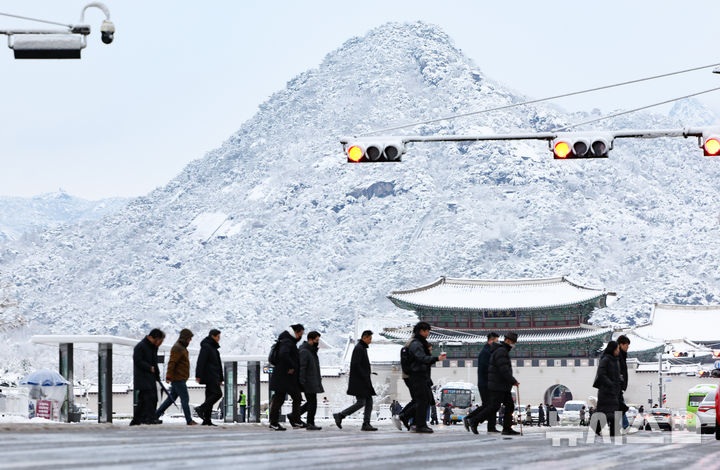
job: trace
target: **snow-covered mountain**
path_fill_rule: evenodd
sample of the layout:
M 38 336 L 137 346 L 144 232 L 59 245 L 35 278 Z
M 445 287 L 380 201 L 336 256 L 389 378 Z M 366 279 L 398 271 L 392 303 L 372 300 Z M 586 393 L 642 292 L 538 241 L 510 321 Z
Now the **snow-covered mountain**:
M 337 138 L 386 126 L 525 100 L 485 76 L 440 29 L 424 23 L 383 25 L 329 53 L 318 67 L 297 76 L 260 106 L 260 110 L 220 147 L 195 161 L 167 185 L 129 203 L 123 210 L 94 223 L 49 230 L 27 243 L 16 243 L 0 251 L 0 282 L 7 282 L 30 332 L 106 333 L 138 337 L 155 325 L 173 333 L 185 326 L 203 333 L 213 326 L 223 329 L 223 350 L 264 352 L 274 332 L 295 321 L 322 332 L 331 343 L 348 334 L 357 317 L 393 317 L 397 311 L 385 297 L 390 290 L 418 286 L 443 275 L 456 277 L 511 278 L 565 275 L 580 283 L 618 291 L 621 301 L 597 314 L 595 321 L 631 324 L 648 318 L 653 302 L 720 303 L 720 274 L 717 269 L 720 160 L 704 158 L 694 139 L 618 140 L 609 160 L 554 161 L 545 143 L 419 144 L 410 146 L 402 164 L 347 164 Z M 551 106 L 527 106 L 414 128 L 412 134 L 544 131 L 585 118 Z M 609 121 L 605 127 L 659 128 L 677 126 L 677 117 L 640 114 Z M 682 119 L 693 119 L 687 106 Z
M 125 198 L 110 198 L 92 201 L 72 196 L 61 189 L 56 192 L 44 194 L 28 198 L 0 196 L 0 241 L 15 240 L 24 234 L 47 229 L 65 224 L 71 224 L 98 219 L 117 211 L 130 200 Z

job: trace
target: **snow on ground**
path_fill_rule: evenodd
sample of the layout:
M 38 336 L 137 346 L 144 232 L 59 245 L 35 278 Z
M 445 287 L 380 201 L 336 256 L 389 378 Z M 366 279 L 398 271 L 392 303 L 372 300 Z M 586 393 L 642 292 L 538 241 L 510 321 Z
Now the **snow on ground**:
M 678 468 L 711 468 L 720 455 L 720 444 L 708 435 L 693 443 L 679 443 L 680 432 L 672 445 L 670 433 L 640 431 L 620 445 L 600 441 L 587 443 L 580 428 L 524 428 L 525 436 L 507 439 L 482 432 L 477 436 L 467 432 L 460 426 L 437 426 L 433 435 L 419 435 L 397 430 L 387 422 L 377 424 L 378 432 L 361 432 L 357 423 L 349 423 L 341 430 L 323 423 L 322 431 L 290 430 L 280 433 L 271 431 L 263 424 L 220 425 L 214 428 L 171 425 L 129 427 L 125 425 L 67 425 L 38 427 L 29 425 L 0 426 L 3 438 L 0 442 L 0 469 L 35 468 L 50 464 L 55 468 L 98 468 L 108 466 L 115 468 L 218 468 L 240 464 L 242 468 L 263 469 L 287 468 L 308 465 L 316 469 L 350 469 L 421 468 L 425 469 L 472 468 L 551 468 L 555 470 L 586 468 L 632 468 L 655 469 Z M 574 434 L 581 436 L 574 446 L 568 445 L 568 439 L 553 446 L 553 438 Z

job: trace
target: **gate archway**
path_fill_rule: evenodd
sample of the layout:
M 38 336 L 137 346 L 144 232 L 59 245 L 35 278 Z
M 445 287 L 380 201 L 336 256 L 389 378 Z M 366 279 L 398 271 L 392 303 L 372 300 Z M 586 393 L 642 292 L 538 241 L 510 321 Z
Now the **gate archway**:
M 566 402 L 573 399 L 573 395 L 569 388 L 561 384 L 557 384 L 552 386 L 547 389 L 544 395 L 544 404 L 551 404 L 557 408 L 563 408 Z

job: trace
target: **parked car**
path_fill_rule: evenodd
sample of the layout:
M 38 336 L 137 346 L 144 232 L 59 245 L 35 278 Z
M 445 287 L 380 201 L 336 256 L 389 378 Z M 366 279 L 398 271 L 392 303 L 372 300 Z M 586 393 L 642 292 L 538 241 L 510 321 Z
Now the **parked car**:
M 558 408 L 558 415 L 560 424 L 571 424 L 578 425 L 580 422 L 580 409 L 584 406 L 586 410 L 586 420 L 588 407 L 586 402 L 581 400 L 572 400 L 566 402 L 563 409 L 562 414 Z

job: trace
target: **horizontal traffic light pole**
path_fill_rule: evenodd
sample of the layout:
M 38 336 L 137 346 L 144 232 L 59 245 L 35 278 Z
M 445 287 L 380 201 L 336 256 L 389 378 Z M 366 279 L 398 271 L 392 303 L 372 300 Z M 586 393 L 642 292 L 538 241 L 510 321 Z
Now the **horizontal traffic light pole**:
M 468 142 L 491 141 L 542 140 L 550 142 L 550 147 L 556 159 L 575 158 L 606 158 L 613 145 L 615 139 L 624 138 L 698 137 L 700 146 L 704 148 L 706 157 L 720 154 L 720 126 L 674 129 L 653 129 L 601 131 L 558 132 L 504 134 L 466 135 L 392 136 L 357 137 L 344 137 L 340 139 L 348 158 L 348 162 L 400 161 L 407 143 L 416 142 Z

